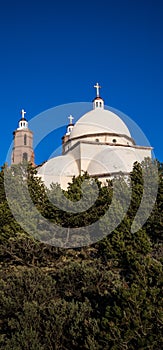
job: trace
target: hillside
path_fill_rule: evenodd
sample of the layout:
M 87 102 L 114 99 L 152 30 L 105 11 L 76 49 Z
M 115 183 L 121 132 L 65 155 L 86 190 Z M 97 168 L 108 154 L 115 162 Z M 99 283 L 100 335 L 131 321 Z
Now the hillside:
M 104 188 L 96 178 L 95 182 L 100 194 L 90 209 L 83 213 L 67 213 L 56 206 L 64 207 L 63 199 L 59 186 L 53 185 L 50 191 L 46 189 L 41 181 L 35 176 L 36 170 L 30 166 L 15 166 L 11 168 L 3 167 L 0 174 L 0 223 L 1 243 L 0 278 L 1 329 L 0 348 L 6 350 L 50 350 L 54 349 L 71 350 L 148 350 L 161 350 L 163 346 L 162 328 L 163 324 L 162 311 L 162 258 L 163 249 L 162 245 L 163 223 L 163 165 L 158 162 L 159 184 L 157 199 L 149 218 L 137 232 L 132 232 L 131 227 L 143 195 L 144 185 L 142 167 L 148 169 L 150 178 L 156 175 L 152 173 L 150 161 L 146 161 L 141 165 L 136 163 L 131 174 L 132 198 L 128 209 L 121 223 L 110 233 L 110 228 L 123 209 L 125 193 L 127 198 L 128 187 L 122 175 L 118 180 L 117 187 L 117 194 L 111 219 L 106 218 L 99 223 L 99 232 L 88 231 L 88 226 L 96 222 L 105 215 L 111 204 L 114 191 L 114 181 L 109 181 Z M 59 231 L 55 232 L 41 221 L 40 217 L 35 217 L 33 212 L 26 216 L 29 230 L 32 234 L 26 232 L 15 219 L 16 214 L 25 216 L 30 206 L 24 186 L 24 179 L 27 179 L 28 188 L 32 201 L 43 218 L 61 227 Z M 75 203 L 82 198 L 81 184 L 87 179 L 87 199 L 91 200 L 92 192 L 91 182 L 88 173 L 73 179 L 65 193 L 65 197 Z M 6 198 L 5 189 L 6 185 L 10 198 L 10 204 L 15 208 L 11 211 Z M 146 197 L 145 216 L 148 211 L 150 197 Z M 50 243 L 55 236 L 54 246 L 45 242 L 48 237 Z M 69 237 L 65 236 L 65 229 L 69 228 Z M 98 235 L 104 239 L 92 241 Z M 123 199 L 120 193 L 123 186 Z M 18 193 L 22 201 L 18 202 Z M 76 232 L 71 238 L 71 232 Z

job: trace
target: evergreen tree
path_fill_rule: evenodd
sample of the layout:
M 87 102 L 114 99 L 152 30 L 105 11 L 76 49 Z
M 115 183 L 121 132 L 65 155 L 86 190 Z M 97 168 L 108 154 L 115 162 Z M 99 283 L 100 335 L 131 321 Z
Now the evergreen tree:
M 50 189 L 46 188 L 40 179 L 36 177 L 37 172 L 29 163 L 10 167 L 4 166 L 0 173 L 0 232 L 1 236 L 0 285 L 1 330 L 0 337 L 0 347 L 5 350 L 50 350 L 55 349 L 80 350 L 161 350 L 163 346 L 162 328 L 163 324 L 162 311 L 162 244 L 163 222 L 163 165 L 158 162 L 159 185 L 157 197 L 150 218 L 136 231 L 132 230 L 132 225 L 143 198 L 144 181 L 143 172 L 149 175 L 147 185 L 151 183 L 156 174 L 148 159 L 141 165 L 136 163 L 131 174 L 131 189 L 126 179 L 122 176 L 109 182 L 104 187 L 96 178 L 94 183 L 87 173 L 74 179 L 66 191 L 62 191 L 58 185 L 53 184 Z M 90 244 L 92 236 L 85 226 L 100 220 L 99 229 L 104 238 L 94 244 Z M 84 239 L 86 234 L 88 244 L 83 247 L 66 249 L 66 240 L 74 239 L 74 243 L 81 242 L 82 234 Z M 25 215 L 28 209 L 27 219 L 31 234 L 25 230 L 16 219 L 16 213 Z M 41 237 L 47 238 L 47 236 L 61 242 L 62 248 L 53 247 L 40 241 Z M 153 193 L 150 187 L 143 205 L 143 215 L 147 215 L 150 207 L 149 198 Z M 73 213 L 74 204 L 81 200 L 81 212 Z M 66 232 L 72 228 L 76 228 L 76 236 L 66 236 Z M 92 205 L 95 191 L 98 187 L 98 196 Z M 116 220 L 123 215 L 123 220 L 116 226 Z M 52 230 L 50 223 L 58 225 L 61 229 L 57 231 L 56 225 Z M 68 214 L 64 209 L 64 204 L 68 203 Z M 85 210 L 84 201 L 86 199 L 89 209 Z M 32 210 L 33 206 L 37 208 L 37 213 Z M 142 219 L 140 215 L 137 222 L 140 223 Z M 85 193 L 82 186 L 85 181 Z M 110 232 L 111 224 L 115 228 Z M 31 201 L 28 200 L 29 193 Z

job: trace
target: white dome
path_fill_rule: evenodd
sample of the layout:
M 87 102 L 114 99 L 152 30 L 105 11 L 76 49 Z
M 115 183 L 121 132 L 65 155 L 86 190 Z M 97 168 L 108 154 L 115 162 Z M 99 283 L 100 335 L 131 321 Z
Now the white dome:
M 104 133 L 114 133 L 131 137 L 131 135 L 127 127 L 120 117 L 114 113 L 108 110 L 102 109 L 94 109 L 83 116 L 77 121 L 71 133 L 70 138 L 71 139 L 85 135 L 91 134 Z
M 57 183 L 61 185 L 61 187 L 66 188 L 69 181 L 71 182 L 71 180 L 73 176 L 77 176 L 79 173 L 77 162 L 75 160 L 72 155 L 67 155 L 63 156 L 60 156 L 53 158 L 49 160 L 43 165 L 39 168 L 38 172 L 38 176 L 42 176 L 41 177 L 47 187 L 49 187 L 52 182 Z
M 47 162 L 40 167 L 38 173 L 41 175 L 54 175 L 58 176 L 64 173 L 66 176 L 69 175 L 76 175 L 77 172 L 78 174 L 78 169 L 77 164 L 74 158 L 70 155 L 65 155 L 67 156 L 60 156 L 49 159 Z

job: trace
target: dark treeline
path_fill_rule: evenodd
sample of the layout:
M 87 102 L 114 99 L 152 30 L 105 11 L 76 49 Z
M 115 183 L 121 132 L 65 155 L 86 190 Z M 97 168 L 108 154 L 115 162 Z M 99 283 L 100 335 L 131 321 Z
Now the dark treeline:
M 120 222 L 116 225 L 125 207 L 129 193 L 129 181 L 121 176 L 117 179 L 110 181 L 104 186 L 96 179 L 92 181 L 88 174 L 74 178 L 66 191 L 62 191 L 58 185 L 53 184 L 50 189 L 46 189 L 40 179 L 36 177 L 36 171 L 31 165 L 3 166 L 0 173 L 0 239 L 1 243 L 0 278 L 0 301 L 1 315 L 0 348 L 6 350 L 105 350 L 161 350 L 163 346 L 162 328 L 163 324 L 162 311 L 162 268 L 163 200 L 163 164 L 156 162 L 158 170 L 158 187 L 157 198 L 149 217 L 141 228 L 141 216 L 137 219 L 138 230 L 134 232 L 131 228 L 142 199 L 145 193 L 144 204 L 142 208 L 142 216 L 148 216 L 155 190 L 152 186 L 152 181 L 156 180 L 157 175 L 150 161 L 146 159 L 141 166 L 136 162 L 130 177 L 130 183 L 132 191 L 130 202 Z M 92 197 L 98 188 L 98 197 L 92 205 Z M 80 212 L 73 212 L 80 201 Z M 144 193 L 145 182 L 146 180 L 148 192 Z M 144 181 L 143 170 L 146 170 L 147 177 Z M 110 216 L 105 215 L 111 207 Z M 113 206 L 112 200 L 116 192 Z M 25 226 L 20 224 L 25 221 Z M 88 225 L 92 225 L 90 231 Z

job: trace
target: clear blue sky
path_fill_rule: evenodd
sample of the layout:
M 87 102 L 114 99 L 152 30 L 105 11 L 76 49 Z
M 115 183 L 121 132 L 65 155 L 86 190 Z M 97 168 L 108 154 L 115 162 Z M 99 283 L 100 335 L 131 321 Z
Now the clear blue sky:
M 28 120 L 41 112 L 57 105 L 74 102 L 90 102 L 94 96 L 94 90 L 92 86 L 98 81 L 103 87 L 102 94 L 107 105 L 117 108 L 129 116 L 141 127 L 154 149 L 156 157 L 163 162 L 162 139 L 163 109 L 163 2 L 159 0 L 85 0 L 79 1 L 71 0 L 67 1 L 43 0 L 1 0 L 0 9 L 0 41 L 1 45 L 0 66 L 0 121 L 1 125 L 0 144 L 0 165 L 4 163 L 8 149 L 12 140 L 12 132 L 17 126 L 21 108 L 25 108 Z M 47 148 L 43 147 L 36 156 L 36 164 L 47 158 Z

